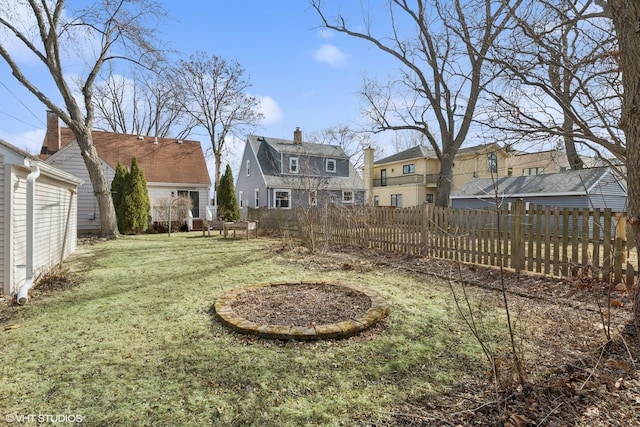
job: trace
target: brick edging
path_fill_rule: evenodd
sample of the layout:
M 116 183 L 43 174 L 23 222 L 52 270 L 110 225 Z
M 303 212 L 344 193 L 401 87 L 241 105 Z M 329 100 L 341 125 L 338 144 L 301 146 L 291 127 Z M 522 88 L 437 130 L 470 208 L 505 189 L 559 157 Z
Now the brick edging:
M 217 299 L 214 306 L 215 312 L 222 323 L 240 333 L 255 335 L 265 338 L 307 340 L 345 338 L 352 336 L 372 326 L 387 315 L 390 309 L 383 296 L 378 292 L 368 288 L 352 284 L 338 283 L 330 283 L 322 281 L 300 281 L 296 282 L 281 282 L 261 283 L 242 288 L 235 288 L 226 292 Z M 236 314 L 230 305 L 238 295 L 256 288 L 268 286 L 295 285 L 310 284 L 345 287 L 368 296 L 371 301 L 371 307 L 361 315 L 338 322 L 313 326 L 292 326 L 261 324 L 250 321 Z

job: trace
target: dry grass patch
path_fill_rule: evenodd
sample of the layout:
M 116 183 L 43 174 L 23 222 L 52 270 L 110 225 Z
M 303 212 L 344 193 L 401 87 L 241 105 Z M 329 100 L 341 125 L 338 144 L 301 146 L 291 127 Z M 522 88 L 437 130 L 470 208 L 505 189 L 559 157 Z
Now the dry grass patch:
M 65 265 L 78 285 L 34 298 L 24 307 L 3 307 L 0 314 L 9 309 L 20 328 L 3 330 L 2 363 L 0 370 L 0 417 L 9 414 L 77 414 L 85 417 L 84 425 L 192 425 L 253 425 L 270 426 L 382 424 L 392 419 L 398 403 L 446 390 L 465 378 L 481 375 L 484 365 L 481 352 L 458 319 L 446 286 L 398 271 L 335 267 L 302 269 L 291 259 L 307 255 L 273 252 L 274 240 L 224 240 L 218 236 L 204 238 L 195 233 L 181 233 L 172 235 L 129 236 L 88 247 Z M 227 289 L 254 283 L 320 279 L 368 286 L 383 294 L 392 308 L 385 325 L 373 334 L 336 341 L 308 342 L 272 341 L 243 336 L 227 329 L 212 316 L 213 301 Z M 499 337 L 501 333 L 496 327 L 492 336 Z M 498 324 L 488 321 L 489 329 Z

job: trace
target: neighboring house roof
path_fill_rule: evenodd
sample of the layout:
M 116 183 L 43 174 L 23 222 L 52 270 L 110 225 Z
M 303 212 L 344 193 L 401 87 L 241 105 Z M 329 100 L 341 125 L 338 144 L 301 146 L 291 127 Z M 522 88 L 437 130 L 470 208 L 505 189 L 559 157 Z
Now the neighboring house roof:
M 574 170 L 556 173 L 536 175 L 499 178 L 496 182 L 491 178 L 478 178 L 471 181 L 451 194 L 452 199 L 472 197 L 477 198 L 490 198 L 495 197 L 495 186 L 497 181 L 499 197 L 513 197 L 552 196 L 561 196 L 586 194 L 607 175 L 612 173 L 609 168 L 594 168 L 590 169 Z
M 436 158 L 436 152 L 421 145 L 418 145 L 403 151 L 379 160 L 375 161 L 374 164 L 381 164 L 390 163 L 420 158 Z
M 136 157 L 139 166 L 144 172 L 147 182 L 157 182 L 210 185 L 211 181 L 200 142 L 188 140 L 179 140 L 171 138 L 157 138 L 101 131 L 92 131 L 93 141 L 99 157 L 115 170 L 118 162 L 126 167 L 130 166 L 132 157 Z M 75 137 L 70 128 L 60 127 L 60 142 L 59 146 L 61 151 L 71 143 L 75 141 Z M 45 159 L 56 152 L 50 149 L 53 145 L 49 140 L 49 134 L 44 141 L 41 157 Z
M 253 135 L 249 135 L 247 139 L 258 160 L 267 188 L 297 188 L 301 184 L 296 180 L 292 180 L 292 175 L 281 175 L 279 171 L 273 167 L 275 163 L 271 156 L 272 151 L 261 149 L 265 143 L 273 150 L 278 153 L 289 154 L 298 154 L 306 156 L 349 160 L 349 158 L 340 147 L 334 145 L 304 142 L 296 144 L 289 140 Z M 346 188 L 364 191 L 366 188 L 364 182 L 351 162 L 349 162 L 349 176 L 322 176 L 324 187 L 338 189 Z
M 437 158 L 435 151 L 422 145 L 418 145 L 403 151 L 374 162 L 377 165 L 415 159 L 420 159 L 429 158 L 433 159 Z M 462 157 L 477 153 L 484 152 L 488 150 L 497 150 L 501 148 L 498 144 L 493 143 L 491 144 L 485 144 L 461 148 L 456 152 L 456 157 Z

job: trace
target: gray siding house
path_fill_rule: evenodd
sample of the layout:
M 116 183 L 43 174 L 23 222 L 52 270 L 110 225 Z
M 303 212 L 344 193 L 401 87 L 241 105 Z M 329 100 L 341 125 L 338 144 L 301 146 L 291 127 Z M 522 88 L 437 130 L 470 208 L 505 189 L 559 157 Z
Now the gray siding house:
M 347 205 L 364 204 L 365 198 L 365 184 L 342 149 L 334 145 L 303 142 L 301 130 L 297 127 L 293 140 L 288 140 L 252 135 L 248 135 L 236 183 L 236 195 L 243 217 L 246 217 L 246 209 L 262 207 L 287 209 L 303 206 L 323 206 L 329 204 Z
M 610 208 L 615 212 L 625 212 L 627 205 L 626 183 L 609 168 L 604 167 L 569 171 L 549 174 L 498 178 L 495 182 L 490 178 L 474 179 L 461 188 L 451 194 L 450 198 L 452 207 L 457 209 L 468 208 L 476 209 L 496 206 L 495 183 L 498 189 L 497 198 L 499 203 L 509 203 L 522 198 L 527 203 L 545 206 L 564 208 L 598 208 L 602 209 Z

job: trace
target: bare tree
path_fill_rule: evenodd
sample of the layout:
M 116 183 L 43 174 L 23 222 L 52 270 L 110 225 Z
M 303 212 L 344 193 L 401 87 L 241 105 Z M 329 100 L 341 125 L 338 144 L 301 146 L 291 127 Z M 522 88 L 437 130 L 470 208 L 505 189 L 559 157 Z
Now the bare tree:
M 377 144 L 371 140 L 371 133 L 369 132 L 355 130 L 347 124 L 338 124 L 334 126 L 325 128 L 314 134 L 310 138 L 320 143 L 334 145 L 340 147 L 349 158 L 356 170 L 361 171 L 364 165 L 364 149 L 368 147 L 377 148 Z
M 131 77 L 116 74 L 110 71 L 108 77 L 95 86 L 93 102 L 96 113 L 95 128 L 113 132 L 161 137 L 174 137 L 178 139 L 184 139 L 189 135 L 195 125 L 194 120 L 183 110 L 178 102 L 178 89 L 162 76 L 163 74 L 140 67 L 131 72 Z
M 597 3 L 602 6 L 605 12 L 612 19 L 619 46 L 619 62 L 622 74 L 623 98 L 620 119 L 620 127 L 624 133 L 627 172 L 628 200 L 627 221 L 631 225 L 637 251 L 640 256 L 640 167 L 640 116 L 638 112 L 640 108 L 640 37 L 638 37 L 638 24 L 640 20 L 640 7 L 636 1 L 624 0 L 598 0 Z M 636 280 L 634 296 L 634 320 L 637 335 L 640 336 L 640 281 Z
M 256 97 L 250 96 L 246 92 L 251 86 L 249 79 L 245 75 L 245 70 L 236 62 L 229 62 L 215 55 L 208 57 L 204 52 L 197 52 L 187 61 L 179 61 L 171 75 L 172 80 L 181 92 L 178 98 L 182 108 L 191 116 L 198 126 L 204 127 L 209 136 L 215 164 L 215 186 L 216 190 L 220 180 L 222 156 L 227 137 L 235 134 L 239 134 L 247 128 L 254 127 L 262 120 L 263 116 L 259 111 L 259 101 Z
M 311 0 L 312 7 L 317 11 L 324 27 L 364 40 L 396 60 L 400 67 L 400 77 L 383 83 L 366 79 L 361 93 L 369 105 L 369 114 L 374 124 L 374 131 L 397 130 L 417 131 L 426 137 L 440 161 L 440 170 L 435 203 L 439 206 L 448 206 L 452 182 L 454 157 L 467 137 L 481 92 L 494 77 L 484 72 L 487 58 L 491 53 L 492 48 L 511 20 L 509 8 L 517 9 L 522 0 L 506 1 L 479 0 L 442 2 L 435 0 L 388 0 L 388 28 L 386 33 L 372 22 L 372 18 L 365 13 L 364 31 L 359 31 L 356 24 L 347 25 L 346 18 L 340 15 L 333 20 L 329 17 L 321 0 Z
M 17 0 L 14 6 L 0 8 L 0 27 L 9 37 L 0 39 L 0 55 L 10 67 L 15 78 L 61 119 L 73 131 L 89 174 L 99 207 L 102 236 L 112 238 L 119 236 L 116 217 L 109 185 L 93 142 L 91 132 L 94 119 L 93 90 L 96 79 L 105 63 L 126 56 L 118 51 L 118 46 L 141 62 L 145 55 L 156 52 L 152 47 L 153 33 L 148 26 L 151 18 L 162 15 L 162 10 L 157 4 L 147 0 L 106 0 L 92 4 L 89 8 L 73 11 L 66 9 L 64 0 L 51 1 Z M 89 61 L 83 80 L 80 99 L 76 98 L 72 84 L 65 75 L 66 65 L 65 60 L 72 54 L 82 55 L 82 48 L 88 39 L 95 44 L 94 58 Z M 31 77 L 26 74 L 33 68 L 23 68 L 16 57 L 9 52 L 13 43 L 18 43 L 29 51 L 45 67 L 57 90 L 47 95 L 44 88 L 36 83 L 42 76 L 42 70 L 38 69 Z M 26 10 L 28 17 L 35 22 L 34 31 L 18 15 Z M 53 101 L 59 96 L 62 100 L 61 105 Z M 87 58 L 80 58 L 83 63 Z
M 576 144 L 590 148 L 599 154 L 604 147 L 603 157 L 610 157 L 610 152 L 620 159 L 624 158 L 624 145 L 622 135 L 618 127 L 618 117 L 622 94 L 616 56 L 616 40 L 612 34 L 610 21 L 604 18 L 601 11 L 595 10 L 593 1 L 569 0 L 529 2 L 514 15 L 516 24 L 508 40 L 499 47 L 499 54 L 491 58 L 498 66 L 503 78 L 492 94 L 491 106 L 497 114 L 486 124 L 511 136 L 516 134 L 531 142 L 555 140 L 564 144 L 571 169 L 580 169 L 583 165 Z

